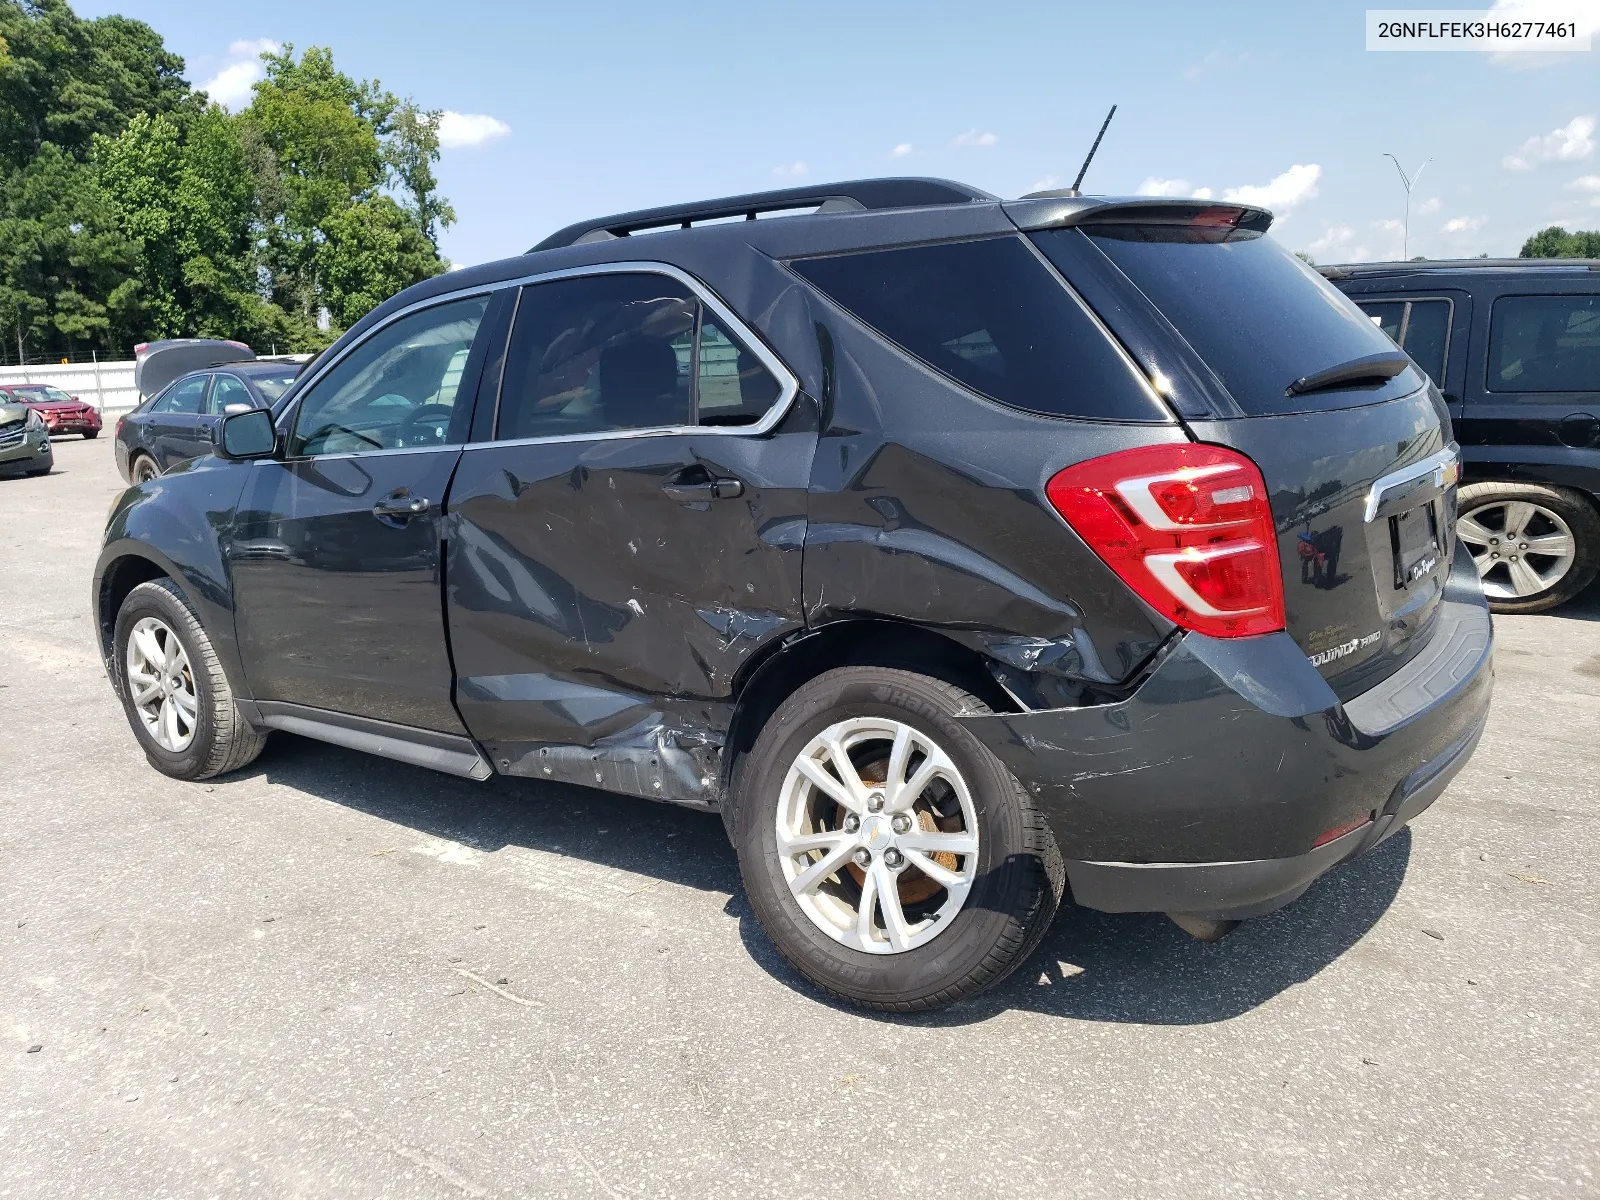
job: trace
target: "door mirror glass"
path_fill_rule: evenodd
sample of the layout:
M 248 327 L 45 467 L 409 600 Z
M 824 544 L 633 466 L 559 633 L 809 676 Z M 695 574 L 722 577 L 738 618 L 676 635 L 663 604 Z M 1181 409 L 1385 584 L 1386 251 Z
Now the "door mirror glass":
M 267 457 L 273 453 L 276 443 L 276 434 L 270 413 L 265 410 L 249 409 L 245 411 L 228 415 L 220 422 L 215 440 L 215 447 L 220 457 L 235 460 Z

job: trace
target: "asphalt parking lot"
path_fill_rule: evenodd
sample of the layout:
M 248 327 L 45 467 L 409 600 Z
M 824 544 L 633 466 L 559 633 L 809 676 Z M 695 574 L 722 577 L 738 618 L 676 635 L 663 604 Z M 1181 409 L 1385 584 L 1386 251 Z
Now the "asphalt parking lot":
M 962 1007 L 921 1019 L 864 1016 L 823 1003 L 780 961 L 751 918 L 717 817 L 532 781 L 467 782 L 277 733 L 256 765 L 205 785 L 173 782 L 146 766 L 105 681 L 90 629 L 88 582 L 106 510 L 121 487 L 105 440 L 59 440 L 54 474 L 0 486 L 0 1196 L 890 1196 L 1568 1196 L 1600 1194 L 1600 887 L 1600 587 L 1556 614 L 1498 620 L 1496 709 L 1477 757 L 1412 831 L 1214 946 L 1194 942 L 1163 918 L 1063 911 L 1039 955 L 1003 985 Z

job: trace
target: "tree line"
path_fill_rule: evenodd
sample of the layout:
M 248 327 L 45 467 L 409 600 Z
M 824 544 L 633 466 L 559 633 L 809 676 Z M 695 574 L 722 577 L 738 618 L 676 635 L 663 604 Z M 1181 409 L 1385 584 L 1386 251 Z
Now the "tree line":
M 1528 238 L 1521 249 L 1520 257 L 1600 258 L 1600 231 L 1581 231 L 1569 232 L 1561 226 L 1551 226 Z
M 434 178 L 440 114 L 338 70 L 328 48 L 310 47 L 297 56 L 292 45 L 262 55 L 265 72 L 248 106 L 233 114 L 188 84 L 184 63 L 148 24 L 120 16 L 82 20 L 65 0 L 0 0 L 0 362 L 129 357 L 137 342 L 187 336 L 234 338 L 279 351 L 319 350 L 379 301 L 446 268 L 437 250 L 437 233 L 455 219 Z

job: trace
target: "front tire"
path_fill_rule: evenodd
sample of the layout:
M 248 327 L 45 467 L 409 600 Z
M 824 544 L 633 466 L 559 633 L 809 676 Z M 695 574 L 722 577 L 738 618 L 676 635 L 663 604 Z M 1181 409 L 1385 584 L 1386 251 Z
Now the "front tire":
M 985 704 L 959 688 L 919 674 L 886 668 L 854 667 L 830 671 L 802 686 L 779 708 L 763 730 L 740 773 L 732 821 L 742 877 L 757 919 L 785 958 L 812 983 L 850 1003 L 882 1011 L 911 1012 L 945 1007 L 995 984 L 1023 962 L 1046 933 L 1064 891 L 1064 870 L 1059 852 L 1041 813 L 1010 773 L 959 721 L 956 715 L 987 712 Z
M 132 730 L 152 767 L 173 778 L 195 781 L 236 770 L 255 760 L 265 745 L 265 734 L 254 729 L 243 719 L 207 634 L 182 593 L 170 579 L 161 578 L 138 585 L 129 594 L 119 610 L 114 633 L 114 659 L 118 689 Z
M 1535 613 L 1553 608 L 1576 596 L 1593 581 L 1600 566 L 1600 512 L 1581 494 L 1546 484 L 1496 481 L 1465 485 L 1459 491 L 1457 533 L 1474 558 L 1491 610 L 1501 613 Z

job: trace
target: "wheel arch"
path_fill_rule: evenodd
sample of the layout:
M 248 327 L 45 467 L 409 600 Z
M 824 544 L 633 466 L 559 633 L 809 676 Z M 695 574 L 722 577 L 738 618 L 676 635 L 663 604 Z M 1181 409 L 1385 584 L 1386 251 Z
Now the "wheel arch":
M 747 756 L 764 726 L 783 701 L 810 680 L 841 666 L 874 666 L 910 670 L 963 688 L 999 711 L 1019 711 L 1019 707 L 992 675 L 987 657 L 942 632 L 907 622 L 875 618 L 854 618 L 831 622 L 776 644 L 766 654 L 746 664 L 735 682 L 735 705 L 724 746 L 720 794 L 726 798 L 734 782 L 740 760 Z

